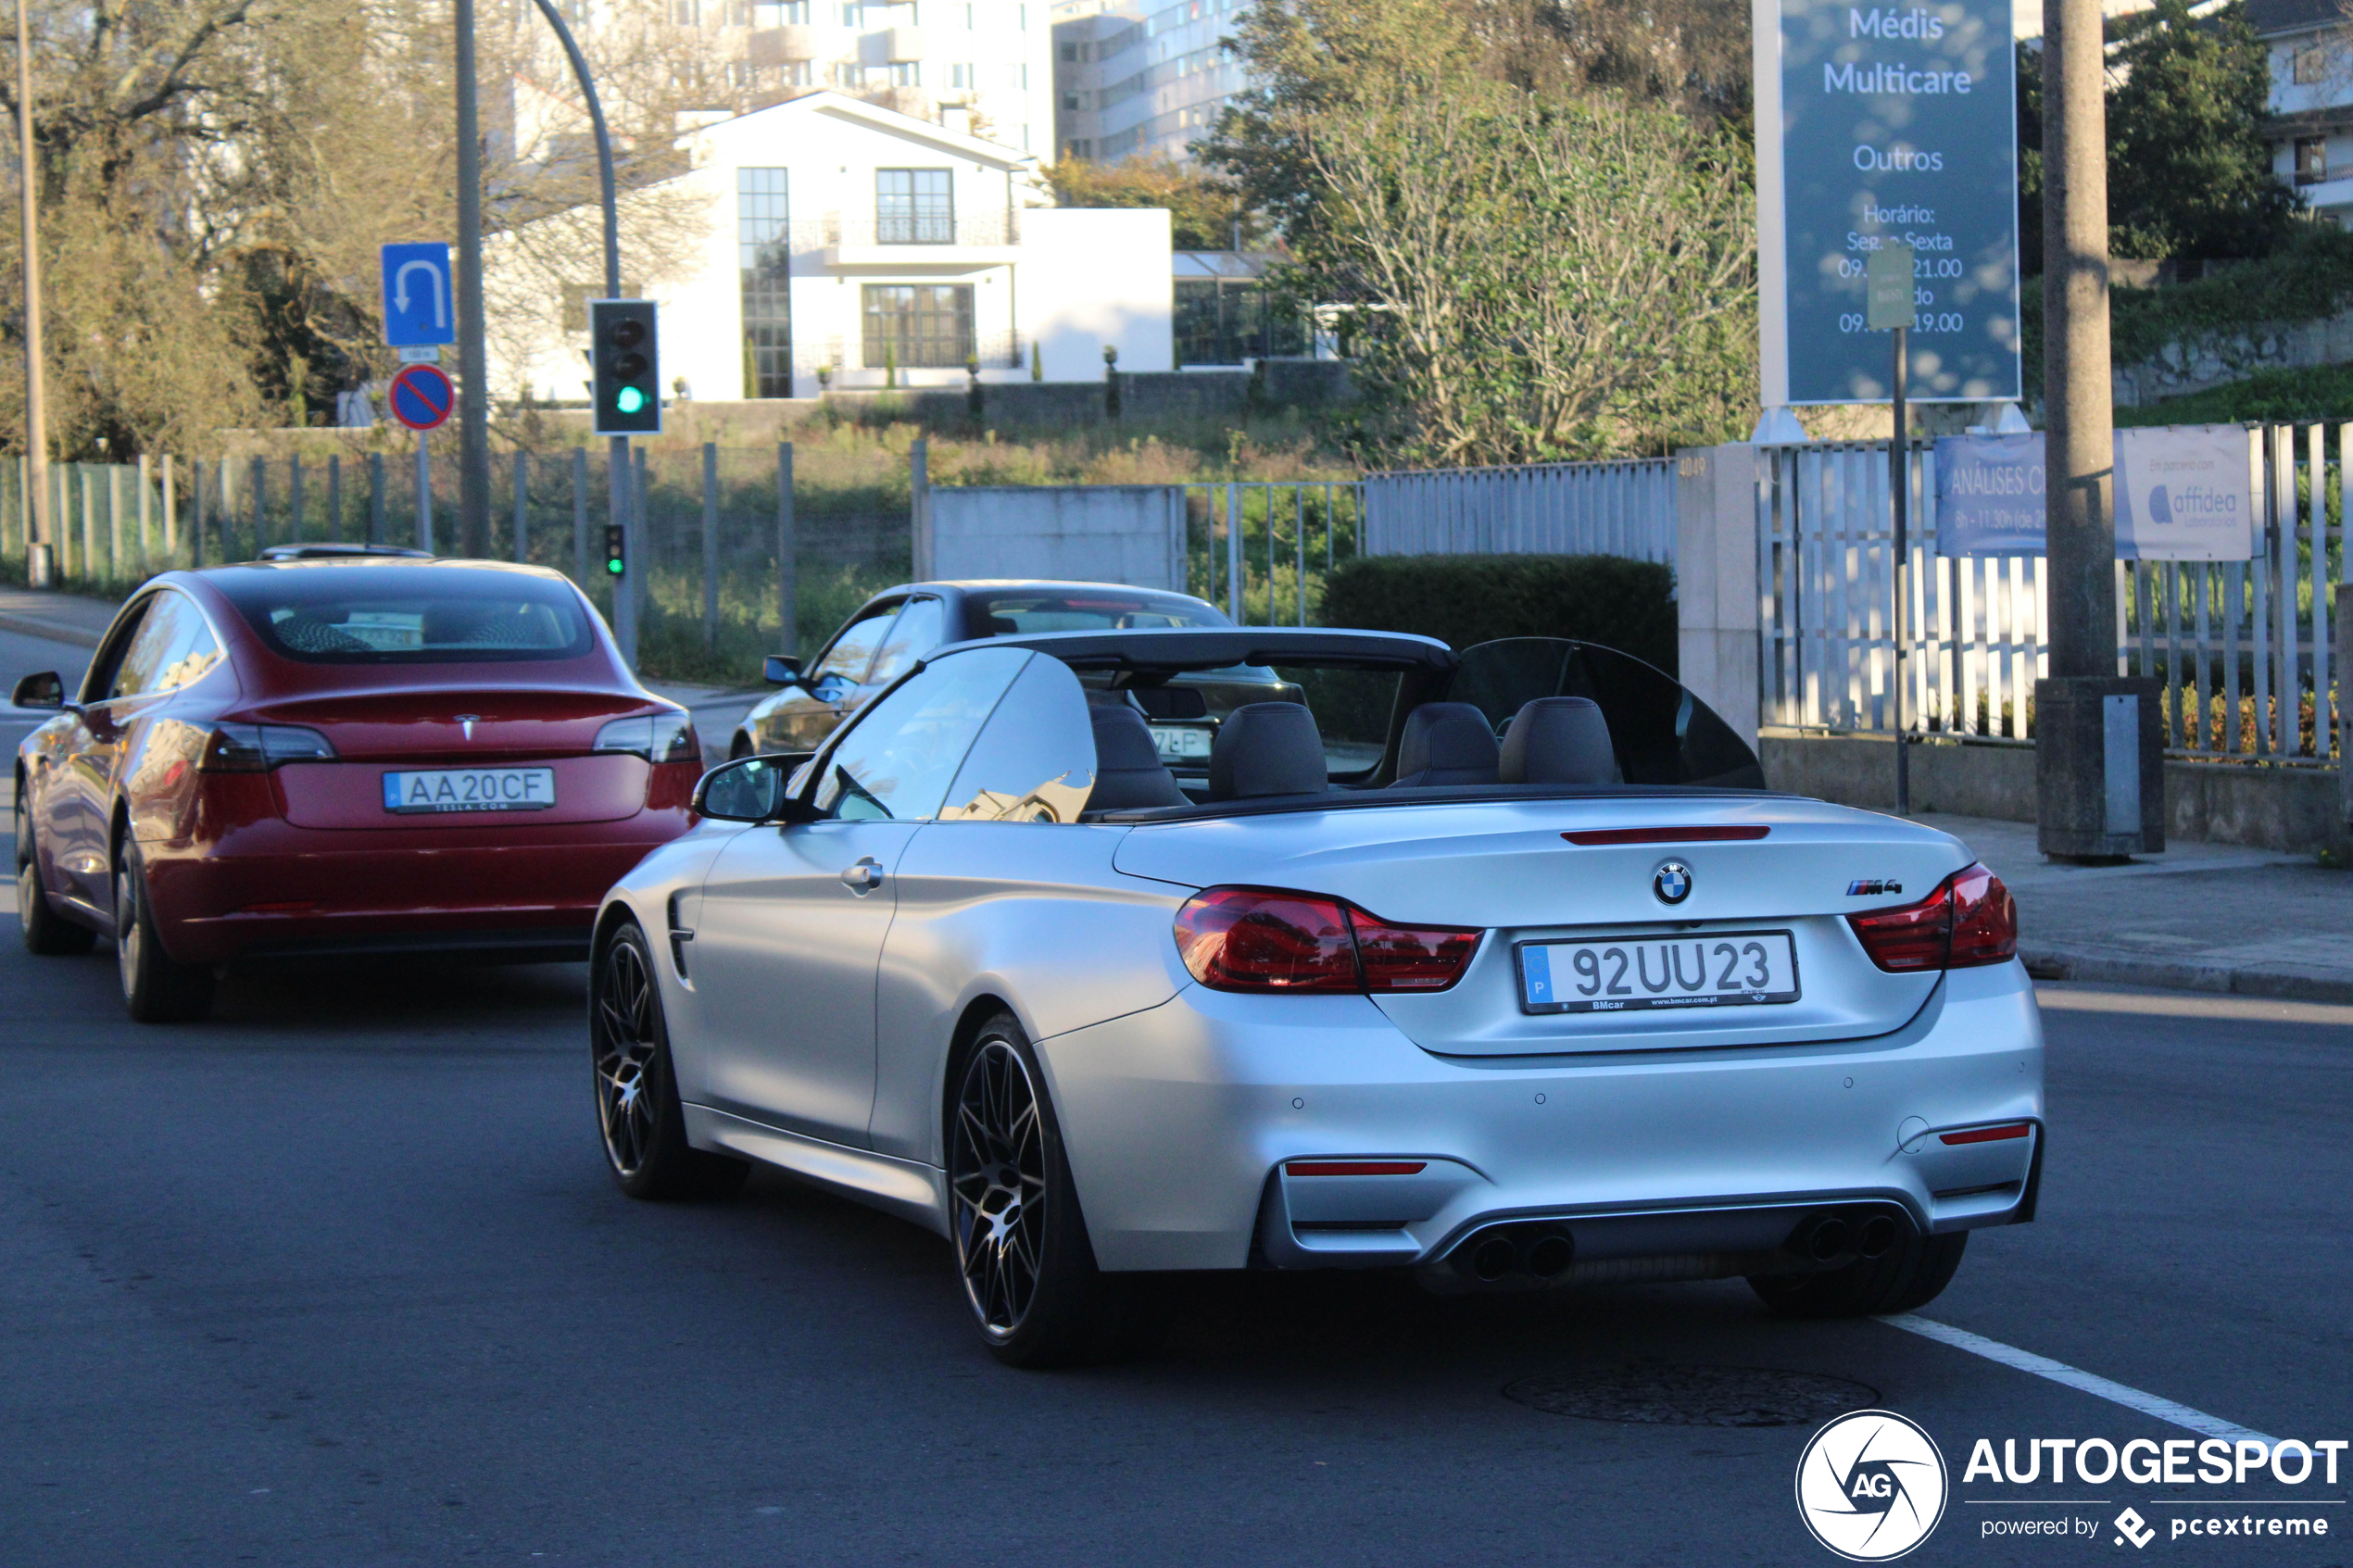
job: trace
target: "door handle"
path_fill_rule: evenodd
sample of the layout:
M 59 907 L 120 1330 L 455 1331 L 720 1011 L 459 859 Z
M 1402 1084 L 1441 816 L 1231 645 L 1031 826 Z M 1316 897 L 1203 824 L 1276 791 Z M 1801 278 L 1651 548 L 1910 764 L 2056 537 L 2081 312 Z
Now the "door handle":
M 841 872 L 840 880 L 856 893 L 863 894 L 872 890 L 882 883 L 884 874 L 878 862 L 870 857 L 862 859 Z

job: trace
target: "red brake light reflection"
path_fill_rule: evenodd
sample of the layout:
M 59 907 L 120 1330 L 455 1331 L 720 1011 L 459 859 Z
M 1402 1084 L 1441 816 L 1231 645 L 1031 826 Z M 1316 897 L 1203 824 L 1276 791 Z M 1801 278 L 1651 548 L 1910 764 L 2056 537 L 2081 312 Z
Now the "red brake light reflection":
M 1206 987 L 1230 991 L 1403 992 L 1441 990 L 1454 983 L 1468 962 L 1483 932 L 1460 928 L 1409 928 L 1384 922 L 1339 900 L 1315 895 L 1252 888 L 1213 888 L 1197 895 L 1179 910 L 1175 922 L 1176 942 L 1189 973 Z
M 2000 879 L 1981 864 L 1973 864 L 1945 879 L 1930 897 L 1915 904 L 1848 917 L 1850 924 L 1877 967 L 1893 973 L 1982 966 L 2007 961 L 2017 951 L 2017 920 L 2014 901 Z

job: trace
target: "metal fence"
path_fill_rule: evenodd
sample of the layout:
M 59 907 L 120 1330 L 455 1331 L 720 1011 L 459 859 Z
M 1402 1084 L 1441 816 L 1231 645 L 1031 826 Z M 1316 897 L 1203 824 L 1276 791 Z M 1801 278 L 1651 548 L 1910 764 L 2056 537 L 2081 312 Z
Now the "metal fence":
M 1376 473 L 1364 480 L 1365 554 L 1379 555 L 1536 553 L 1614 555 L 1670 563 L 1675 559 L 1677 495 L 1672 458 Z
M 1314 624 L 1320 614 L 1324 585 L 1336 563 L 1358 553 L 1365 528 L 1365 482 L 1312 481 L 1242 481 L 1186 483 L 1189 591 L 1221 605 L 1235 621 L 1246 624 Z
M 2353 425 L 2337 425 L 2334 459 L 2325 451 L 2328 426 L 2265 426 L 2262 537 L 2255 559 L 2238 562 L 2117 562 L 2119 672 L 2162 679 L 2167 747 L 2178 756 L 2317 761 L 2332 759 L 2341 673 L 2330 671 L 2329 584 L 2345 580 L 2343 477 Z M 1882 443 L 1761 447 L 1756 496 L 1762 720 L 1768 725 L 1889 733 L 1896 727 L 1892 532 L 1887 445 Z M 1909 679 L 1915 728 L 1982 736 L 2031 737 L 2032 682 L 2047 671 L 2047 569 L 2043 556 L 1937 557 L 1933 449 L 1919 445 L 1910 455 Z

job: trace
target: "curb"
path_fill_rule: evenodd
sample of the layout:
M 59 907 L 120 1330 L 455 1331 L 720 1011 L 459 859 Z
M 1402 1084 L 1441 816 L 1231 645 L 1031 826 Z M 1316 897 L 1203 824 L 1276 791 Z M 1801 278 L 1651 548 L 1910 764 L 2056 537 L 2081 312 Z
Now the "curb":
M 2141 956 L 2112 949 L 2021 944 L 2018 954 L 2034 979 L 2133 985 L 2160 988 L 2326 1003 L 2353 1003 L 2353 978 L 2248 969 Z
M 30 618 L 0 613 L 0 629 L 33 638 L 95 649 L 103 633 L 87 632 L 78 628 Z

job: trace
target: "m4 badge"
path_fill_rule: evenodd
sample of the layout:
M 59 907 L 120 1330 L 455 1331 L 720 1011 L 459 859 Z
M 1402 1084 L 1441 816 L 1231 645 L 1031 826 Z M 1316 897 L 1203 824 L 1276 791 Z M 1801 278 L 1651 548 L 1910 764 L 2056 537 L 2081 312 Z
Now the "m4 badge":
M 1881 879 L 1860 879 L 1850 882 L 1845 893 L 1849 897 L 1901 895 L 1904 889 L 1901 882 Z

